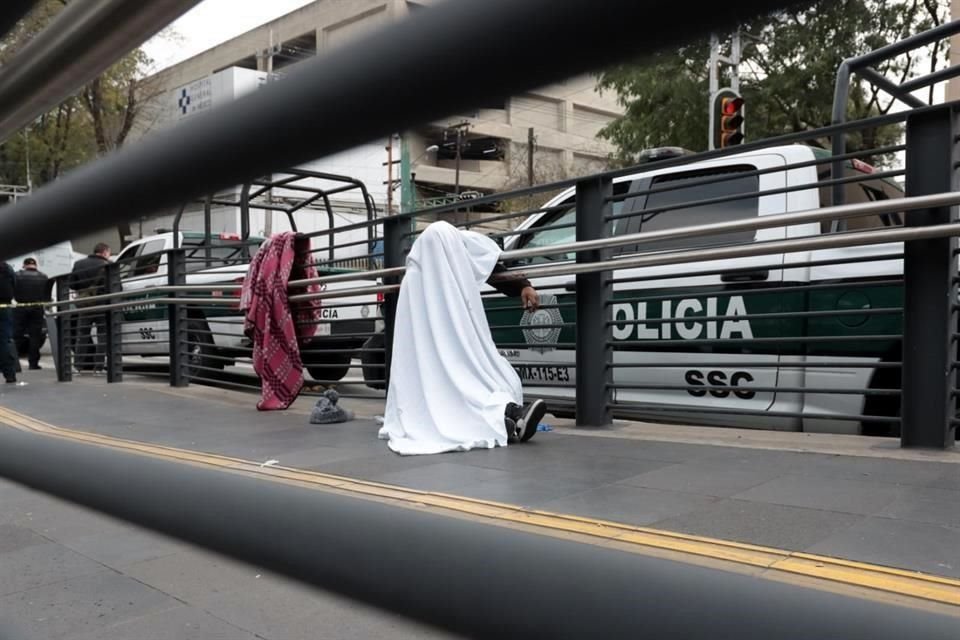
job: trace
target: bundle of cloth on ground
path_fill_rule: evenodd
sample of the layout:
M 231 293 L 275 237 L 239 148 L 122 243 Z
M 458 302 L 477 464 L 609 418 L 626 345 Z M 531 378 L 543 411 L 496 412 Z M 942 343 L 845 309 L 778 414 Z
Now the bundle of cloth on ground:
M 523 404 L 523 393 L 519 376 L 509 362 L 499 354 L 491 336 L 481 297 L 481 287 L 495 271 L 503 271 L 498 265 L 501 249 L 493 240 L 476 232 L 460 230 L 445 222 L 436 222 L 427 227 L 414 243 L 407 258 L 395 320 L 386 411 L 379 435 L 394 452 L 405 455 L 428 454 L 505 446 L 509 442 L 504 413 Z M 520 278 L 492 285 L 506 293 L 515 295 L 530 282 Z
M 253 366 L 261 381 L 261 398 L 256 407 L 262 411 L 286 409 L 295 400 L 303 386 L 303 363 L 299 349 L 300 342 L 314 334 L 320 317 L 320 300 L 316 299 L 291 305 L 288 298 L 288 281 L 317 277 L 310 256 L 310 239 L 291 232 L 283 232 L 270 237 L 254 256 L 241 290 L 240 308 L 244 313 L 244 334 L 253 341 Z M 318 284 L 305 287 L 304 292 L 316 293 L 320 291 Z

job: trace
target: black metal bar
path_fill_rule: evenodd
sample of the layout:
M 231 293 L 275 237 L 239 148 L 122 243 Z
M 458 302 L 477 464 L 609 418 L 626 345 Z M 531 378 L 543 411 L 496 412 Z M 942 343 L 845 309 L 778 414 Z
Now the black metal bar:
M 383 218 L 384 232 L 384 268 L 402 267 L 405 263 L 405 256 L 411 244 L 407 236 L 410 229 L 413 225 L 413 218 L 393 215 Z M 392 291 L 384 294 L 383 310 L 384 326 L 385 372 L 386 386 L 388 390 L 391 369 L 395 322 L 399 297 L 399 291 Z M 393 285 L 399 285 L 402 280 L 401 276 L 384 277 L 384 284 Z
M 74 93 L 105 70 L 118 59 L 139 45 L 196 4 L 200 0 L 157 0 L 147 3 L 137 0 L 96 0 L 69 3 L 56 18 L 5 64 L 0 72 L 0 142 L 37 117 Z
M 59 382 L 70 382 L 72 378 L 73 367 L 72 358 L 74 337 L 71 324 L 76 315 L 57 315 L 54 320 L 57 330 L 56 358 L 57 378 Z M 62 277 L 57 281 L 56 288 L 57 310 L 65 310 L 69 305 L 69 298 L 70 290 L 68 286 L 68 277 Z
M 865 79 L 877 87 L 885 91 L 892 96 L 911 107 L 916 108 L 927 106 L 927 103 L 905 91 L 898 85 L 889 80 L 870 66 L 858 69 L 858 73 Z
M 611 196 L 611 201 L 615 202 L 641 196 L 688 189 L 692 187 L 722 183 L 749 177 L 758 177 L 797 169 L 829 164 L 835 159 L 849 159 L 871 154 L 892 153 L 905 150 L 905 145 L 893 145 L 873 150 L 863 150 L 845 154 L 840 158 L 818 159 L 785 165 L 747 171 L 725 172 L 679 183 L 666 182 L 665 184 Z M 895 169 L 859 175 L 841 179 L 840 183 L 845 184 L 899 177 L 905 172 L 901 169 Z M 794 185 L 794 190 L 813 189 L 835 184 L 836 180 L 830 179 Z M 770 194 L 789 193 L 785 187 L 763 191 L 750 191 L 725 197 L 761 196 Z M 699 160 L 699 155 L 685 156 L 691 164 Z M 695 200 L 681 205 L 671 205 L 671 209 L 678 206 L 687 207 Z M 664 207 L 650 211 L 666 210 Z M 637 214 L 646 213 L 645 208 Z M 622 214 L 613 218 L 626 217 Z M 705 199 L 703 202 L 709 204 Z
M 951 36 L 960 32 L 960 20 L 954 20 L 891 44 L 859 56 L 847 59 L 844 63 L 849 65 L 853 71 L 869 65 L 874 65 L 917 48 Z
M 612 400 L 612 394 L 607 386 L 612 382 L 612 371 L 608 366 L 612 359 L 612 328 L 608 323 L 612 318 L 612 308 L 604 304 L 614 295 L 609 272 L 598 272 L 576 275 L 576 367 L 579 373 L 576 382 L 576 416 L 577 426 L 599 427 L 609 425 L 612 419 L 608 406 Z M 613 225 L 607 219 L 611 206 L 608 198 L 612 193 L 612 178 L 590 178 L 578 182 L 576 188 L 577 215 L 576 220 L 576 237 L 578 241 L 595 240 L 609 237 Z M 577 263 L 595 263 L 605 261 L 609 250 L 598 249 L 577 253 Z
M 679 415 L 689 415 L 694 413 L 704 415 L 754 416 L 769 418 L 783 417 L 810 420 L 830 420 L 850 422 L 861 422 L 865 421 L 889 424 L 896 424 L 901 422 L 900 418 L 884 416 L 869 416 L 857 414 L 833 414 L 813 413 L 802 411 L 781 411 L 765 409 L 728 408 L 699 405 L 693 408 L 689 405 L 679 405 L 657 404 L 659 405 L 618 403 L 613 406 L 618 416 L 639 416 L 649 418 L 654 415 L 668 413 Z
M 840 638 L 847 640 L 886 640 L 912 638 L 955 640 L 957 617 L 883 600 L 871 599 L 644 553 L 636 553 L 349 496 L 8 429 L 0 430 L 0 473 L 7 479 L 316 586 L 468 637 L 621 638 L 655 637 Z M 529 598 L 523 607 L 503 607 L 504 593 L 550 594 L 550 598 Z M 663 602 L 684 603 L 682 607 L 664 606 Z M 411 576 L 416 576 L 416 588 L 410 588 Z
M 759 191 L 747 191 L 736 194 L 690 201 L 610 216 L 610 220 L 628 219 L 634 217 L 641 216 L 645 219 L 665 212 L 697 206 L 702 206 L 760 198 L 773 195 L 778 195 L 810 190 L 838 184 L 843 186 L 904 175 L 902 170 L 887 171 L 819 181 Z M 687 185 L 667 188 L 667 191 L 679 190 Z M 564 224 L 544 228 L 561 228 L 572 225 Z M 780 167 L 781 172 L 789 171 L 790 167 Z M 645 192 L 634 192 L 638 195 Z
M 795 4 L 800 0 L 752 0 L 729 6 L 708 6 L 692 21 L 686 17 L 665 21 L 639 41 L 632 25 L 647 18 L 656 7 L 673 8 L 666 0 L 639 5 L 632 0 L 570 0 L 557 12 L 554 0 L 463 0 L 441 5 L 291 68 L 286 80 L 243 97 L 212 113 L 199 114 L 177 125 L 168 135 L 150 136 L 37 191 L 30 199 L 0 211 L 0 258 L 32 250 L 131 219 L 289 167 L 295 166 L 446 115 L 494 98 L 504 98 L 639 54 L 673 46 L 715 28 L 729 27 L 763 13 Z M 463 42 L 477 32 L 511 34 L 495 47 L 475 47 L 463 56 Z M 383 86 L 388 86 L 404 76 L 406 101 L 380 100 Z M 577 33 L 578 47 L 555 47 L 572 33 Z M 456 80 L 470 76 L 469 84 Z M 541 54 L 553 51 L 546 61 Z
M 821 361 L 813 362 L 807 361 L 742 361 L 728 362 L 724 361 L 723 366 L 747 367 L 752 368 L 787 368 L 794 369 L 817 368 L 897 368 L 901 367 L 901 362 L 865 362 Z M 609 366 L 615 368 L 688 368 L 711 367 L 718 365 L 717 360 L 700 362 L 684 360 L 682 363 L 661 361 L 654 361 L 627 363 L 615 363 Z
M 912 92 L 938 83 L 955 77 L 960 76 L 960 65 L 952 65 L 937 71 L 912 79 L 901 84 L 899 88 L 903 91 Z
M 853 129 L 858 130 L 869 127 L 877 127 L 902 122 L 907 118 L 905 112 L 894 112 L 859 120 L 853 123 L 842 122 L 817 129 L 781 135 L 756 142 L 732 146 L 696 154 L 696 161 L 711 160 L 769 148 L 775 146 L 802 142 L 817 138 L 830 136 Z M 510 191 L 471 200 L 472 205 L 496 203 L 503 200 L 565 189 L 575 185 L 578 178 L 571 178 L 551 183 Z M 607 177 L 615 178 L 648 170 L 649 166 L 645 164 L 611 170 L 597 175 Z M 399 215 L 422 216 L 434 216 L 463 205 L 442 205 Z M 681 156 L 670 159 L 656 161 L 656 169 L 681 167 L 690 163 L 692 156 Z
M 902 260 L 902 254 L 885 254 L 874 256 L 864 256 L 856 258 L 843 258 L 824 260 L 789 262 L 785 263 L 779 262 L 772 264 L 760 265 L 728 269 L 721 268 L 684 273 L 683 277 L 689 278 L 697 276 L 714 275 L 720 273 L 730 273 L 730 274 L 751 272 L 764 269 L 774 270 L 821 266 L 827 266 L 841 264 L 853 264 L 865 262 L 878 262 L 890 260 Z M 639 282 L 663 279 L 662 274 L 625 278 L 613 278 L 612 283 L 622 283 Z M 804 289 L 808 290 L 812 287 L 820 288 L 829 285 L 809 285 L 803 284 Z
M 106 343 L 107 347 L 106 358 L 106 370 L 108 383 L 114 383 L 121 382 L 123 378 L 122 349 L 122 338 L 120 334 L 124 312 L 119 309 L 108 309 L 104 314 L 104 322 L 106 329 Z M 105 283 L 108 292 L 113 293 L 121 291 L 122 287 L 120 282 L 119 265 L 114 263 L 107 266 L 105 270 Z M 112 298 L 109 302 L 116 302 Z
M 188 383 L 186 349 L 184 344 L 187 338 L 187 327 L 188 321 L 186 305 L 175 303 L 168 305 L 168 333 L 170 360 L 170 385 L 174 387 L 185 387 Z M 181 286 L 186 282 L 185 250 L 179 249 L 169 252 L 168 257 L 168 286 Z M 179 292 L 172 292 L 169 297 L 176 299 L 184 296 Z
M 955 415 L 955 402 L 949 395 L 955 386 L 956 372 L 950 365 L 953 360 L 951 337 L 957 326 L 957 314 L 951 306 L 957 301 L 956 264 L 953 252 L 958 248 L 957 237 L 906 241 L 904 249 L 904 295 L 903 386 L 901 443 L 903 447 L 922 447 L 945 448 L 953 445 L 950 421 Z M 954 138 L 958 131 L 956 109 L 949 105 L 921 114 L 910 114 L 907 119 L 906 192 L 908 196 L 956 190 L 957 182 L 953 163 L 956 159 Z M 912 212 L 904 223 L 910 227 L 936 225 L 957 220 L 954 206 Z

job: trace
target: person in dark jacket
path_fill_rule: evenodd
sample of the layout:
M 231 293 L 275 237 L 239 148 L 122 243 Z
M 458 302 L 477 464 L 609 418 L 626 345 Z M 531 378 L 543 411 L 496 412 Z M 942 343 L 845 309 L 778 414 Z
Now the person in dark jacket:
M 77 356 L 77 368 L 83 370 L 103 370 L 106 351 L 106 316 L 102 313 L 81 313 L 77 327 L 77 337 L 75 345 L 75 352 Z M 76 292 L 77 298 L 81 299 L 107 293 L 106 270 L 110 256 L 110 247 L 105 243 L 98 243 L 94 248 L 94 253 L 76 262 L 73 267 L 69 280 L 69 288 Z M 96 327 L 97 340 L 95 346 L 91 336 L 93 327 Z M 82 308 L 84 303 L 78 302 L 78 308 Z
M 49 301 L 49 278 L 38 269 L 37 262 L 34 258 L 29 257 L 24 260 L 22 269 L 16 274 L 15 295 L 17 306 L 14 310 L 14 335 L 17 342 L 26 334 L 28 341 L 28 361 L 30 370 L 39 370 L 40 347 L 43 339 L 44 311 L 42 303 Z
M 0 261 L 0 369 L 6 382 L 11 384 L 17 382 L 16 371 L 16 365 L 17 361 L 11 344 L 12 340 L 12 322 L 11 305 L 14 296 L 15 282 L 15 275 L 13 270 L 6 262 Z

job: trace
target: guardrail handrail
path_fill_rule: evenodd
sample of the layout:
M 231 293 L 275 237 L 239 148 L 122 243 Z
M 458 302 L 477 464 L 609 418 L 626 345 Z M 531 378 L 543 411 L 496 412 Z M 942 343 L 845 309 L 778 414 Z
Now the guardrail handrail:
M 707 235 L 715 235 L 729 232 L 793 226 L 827 220 L 853 218 L 867 215 L 897 213 L 942 206 L 960 205 L 960 192 L 948 192 L 939 194 L 817 208 L 804 211 L 763 216 L 752 218 L 691 226 L 674 229 L 627 234 L 596 240 L 567 243 L 529 249 L 522 249 L 502 252 L 501 258 L 506 261 L 539 256 L 613 248 L 647 242 L 689 238 Z M 291 281 L 288 286 L 293 287 L 357 280 L 361 274 L 339 274 Z M 400 276 L 405 272 L 405 266 L 361 272 L 365 279 Z

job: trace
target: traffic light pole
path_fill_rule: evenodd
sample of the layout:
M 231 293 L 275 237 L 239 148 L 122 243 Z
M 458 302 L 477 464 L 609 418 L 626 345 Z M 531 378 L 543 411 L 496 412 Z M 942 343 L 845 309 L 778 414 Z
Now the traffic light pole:
M 730 66 L 730 89 L 739 94 L 740 89 L 739 74 L 739 66 L 741 62 L 742 44 L 740 29 L 737 29 L 731 37 L 731 56 L 727 57 L 720 54 L 720 45 L 719 38 L 714 32 L 710 36 L 709 82 L 708 111 L 708 149 L 713 151 L 716 147 L 715 139 L 718 123 L 716 117 L 716 99 L 721 90 L 719 83 L 719 66 L 721 62 Z
M 709 116 L 708 135 L 708 149 L 712 151 L 715 147 L 716 116 L 714 103 L 719 87 L 718 71 L 719 59 L 719 39 L 715 33 L 711 33 L 710 38 L 710 49 L 709 68 L 708 72 L 709 78 L 708 112 Z

